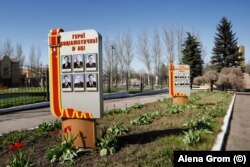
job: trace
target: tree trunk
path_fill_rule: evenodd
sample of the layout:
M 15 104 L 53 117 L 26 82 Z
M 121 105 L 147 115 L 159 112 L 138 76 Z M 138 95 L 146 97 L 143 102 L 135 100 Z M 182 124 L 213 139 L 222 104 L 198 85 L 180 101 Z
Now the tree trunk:
M 210 91 L 213 92 L 213 86 L 214 82 L 212 80 L 210 83 Z
M 153 89 L 154 84 L 153 79 L 153 74 L 152 77 L 151 81 L 152 83 L 151 82 L 152 87 L 152 91 Z
M 140 84 L 141 94 L 143 91 L 143 78 L 142 77 L 140 78 L 141 82 Z
M 110 94 L 111 90 L 111 84 L 110 75 L 108 78 L 108 91 Z
M 126 73 L 126 90 L 128 93 L 129 89 L 129 81 L 128 83 L 129 78 L 128 71 Z
M 150 74 L 148 72 L 148 86 L 150 86 Z
M 158 82 L 159 78 L 157 74 L 155 77 L 155 85 L 158 86 Z

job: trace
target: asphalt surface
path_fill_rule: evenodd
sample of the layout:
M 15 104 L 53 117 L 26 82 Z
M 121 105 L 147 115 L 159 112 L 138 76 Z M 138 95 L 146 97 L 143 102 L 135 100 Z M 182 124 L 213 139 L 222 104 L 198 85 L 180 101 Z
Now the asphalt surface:
M 225 149 L 226 150 L 250 150 L 250 93 L 248 94 L 236 94 L 236 98 L 234 106 L 232 118 L 229 133 L 226 144 Z
M 51 115 L 49 106 L 47 107 L 45 108 L 34 109 L 21 111 L 8 113 L 0 115 L 0 135 L 7 133 L 11 131 L 27 129 L 35 128 L 36 127 L 40 124 L 44 122 L 50 123 L 51 122 L 57 119 Z M 162 94 L 151 95 L 139 96 L 127 98 L 114 99 L 108 100 L 104 100 L 104 110 L 110 110 L 114 108 L 122 108 L 131 106 L 137 103 L 143 104 L 153 102 L 158 100 L 159 99 L 167 98 L 170 96 L 166 93 L 160 93 Z

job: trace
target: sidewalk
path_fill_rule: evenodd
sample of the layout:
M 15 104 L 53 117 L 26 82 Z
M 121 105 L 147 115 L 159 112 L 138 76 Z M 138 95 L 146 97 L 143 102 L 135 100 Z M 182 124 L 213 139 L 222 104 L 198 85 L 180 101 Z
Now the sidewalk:
M 11 131 L 18 130 L 34 128 L 43 122 L 47 122 L 48 123 L 54 121 L 56 118 L 53 117 L 50 112 L 50 108 L 46 106 L 46 108 L 35 109 L 27 110 L 16 112 L 0 115 L 0 135 L 4 134 L 2 133 L 7 133 Z M 143 104 L 153 102 L 158 100 L 159 99 L 167 98 L 169 97 L 167 93 L 163 93 L 154 95 L 139 96 L 127 98 L 104 100 L 104 110 L 110 110 L 114 108 L 122 108 L 131 106 L 135 104 L 135 103 L 139 103 Z
M 229 133 L 227 140 L 226 147 L 225 145 L 225 150 L 250 150 L 250 93 L 237 93 L 236 96 L 232 118 Z

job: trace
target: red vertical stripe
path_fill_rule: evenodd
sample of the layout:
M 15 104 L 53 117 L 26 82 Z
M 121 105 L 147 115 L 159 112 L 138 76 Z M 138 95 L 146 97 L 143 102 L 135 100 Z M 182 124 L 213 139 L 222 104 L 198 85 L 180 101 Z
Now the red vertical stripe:
M 174 96 L 174 66 L 171 62 L 170 67 L 170 95 L 173 96 Z
M 58 66 L 57 60 L 58 58 L 57 53 L 57 49 L 59 48 L 53 48 L 56 49 L 51 52 L 53 52 L 52 55 L 52 71 L 53 79 L 52 77 L 53 86 L 52 84 L 53 88 L 53 96 L 54 108 L 54 112 L 57 117 L 60 117 L 61 115 L 61 113 L 59 103 L 59 99 L 58 94 L 59 90 L 58 79 L 59 79 L 58 74 L 58 70 L 56 69 L 60 68 Z

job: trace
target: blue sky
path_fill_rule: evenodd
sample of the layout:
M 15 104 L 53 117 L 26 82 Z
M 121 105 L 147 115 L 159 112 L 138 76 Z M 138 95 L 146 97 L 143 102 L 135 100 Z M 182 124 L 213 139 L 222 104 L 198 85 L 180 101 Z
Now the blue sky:
M 245 46 L 247 61 L 250 60 L 248 52 L 250 45 L 250 23 L 249 19 L 250 13 L 250 1 L 246 0 L 242 0 L 238 1 L 234 0 L 144 0 L 62 0 L 58 1 L 46 0 L 3 0 L 0 4 L 0 44 L 2 45 L 9 38 L 14 46 L 18 42 L 22 44 L 27 62 L 31 46 L 33 45 L 41 48 L 43 64 L 48 64 L 48 45 L 47 40 L 49 30 L 53 28 L 61 28 L 65 31 L 81 30 L 86 29 L 94 29 L 101 33 L 104 39 L 108 36 L 111 40 L 118 34 L 130 30 L 136 38 L 140 31 L 146 30 L 150 32 L 157 28 L 160 30 L 165 26 L 182 26 L 185 32 L 189 31 L 193 31 L 197 32 L 206 51 L 206 62 L 210 59 L 212 47 L 214 46 L 214 37 L 216 32 L 216 27 L 222 17 L 225 16 L 233 23 L 233 31 L 238 39 L 238 43 Z M 135 57 L 133 65 L 135 69 L 138 61 Z M 135 48 L 135 55 L 137 54 Z M 164 56 L 166 54 L 164 49 Z

